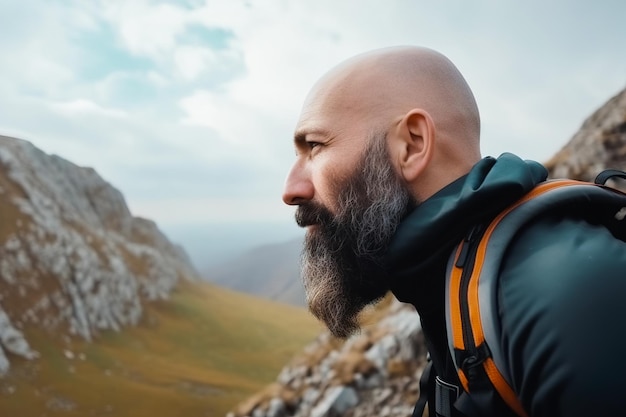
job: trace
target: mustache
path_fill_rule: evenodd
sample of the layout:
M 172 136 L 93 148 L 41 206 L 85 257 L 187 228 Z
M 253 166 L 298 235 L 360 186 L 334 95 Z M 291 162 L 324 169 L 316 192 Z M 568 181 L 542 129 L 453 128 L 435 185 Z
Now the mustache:
M 325 207 L 312 202 L 308 202 L 298 206 L 296 210 L 295 217 L 296 223 L 301 227 L 305 227 L 313 225 L 326 225 L 332 223 L 334 219 L 333 214 Z

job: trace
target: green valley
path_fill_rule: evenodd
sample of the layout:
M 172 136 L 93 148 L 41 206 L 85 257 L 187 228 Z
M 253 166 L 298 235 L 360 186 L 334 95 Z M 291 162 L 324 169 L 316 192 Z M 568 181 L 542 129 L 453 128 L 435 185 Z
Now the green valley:
M 32 347 L 41 354 L 41 359 L 30 361 L 11 356 L 12 367 L 8 375 L 0 379 L 0 416 L 113 416 L 120 417 L 223 416 L 240 401 L 274 380 L 283 365 L 317 335 L 321 328 L 305 310 L 252 297 L 204 283 L 181 283 L 168 300 L 144 304 L 144 312 L 139 325 L 119 332 L 104 331 L 91 343 L 67 336 L 46 334 L 42 330 L 24 329 Z

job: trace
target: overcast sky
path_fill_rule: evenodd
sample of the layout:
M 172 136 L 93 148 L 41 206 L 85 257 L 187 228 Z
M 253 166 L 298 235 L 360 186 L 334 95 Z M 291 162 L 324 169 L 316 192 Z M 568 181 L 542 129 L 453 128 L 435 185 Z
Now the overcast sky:
M 483 118 L 483 155 L 512 151 L 526 158 L 544 161 L 568 141 L 589 114 L 626 86 L 626 3 L 620 0 L 590 1 L 404 0 L 263 0 L 149 1 L 139 0 L 65 1 L 60 0 L 0 0 L 0 134 L 25 138 L 46 152 L 57 154 L 79 165 L 92 167 L 123 192 L 133 214 L 155 220 L 167 234 L 186 246 L 199 264 L 220 253 L 207 239 L 212 236 L 222 248 L 283 239 L 300 233 L 293 222 L 291 209 L 283 206 L 280 198 L 284 178 L 293 160 L 292 134 L 303 99 L 311 86 L 328 68 L 353 55 L 379 47 L 410 44 L 427 46 L 443 52 L 457 64 L 474 90 Z

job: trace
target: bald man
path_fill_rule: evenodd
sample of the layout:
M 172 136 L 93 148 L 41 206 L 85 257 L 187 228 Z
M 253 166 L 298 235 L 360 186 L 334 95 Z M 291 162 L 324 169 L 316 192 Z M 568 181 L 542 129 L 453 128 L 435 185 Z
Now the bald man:
M 358 313 L 390 291 L 401 301 L 413 304 L 418 311 L 437 376 L 451 386 L 464 391 L 448 349 L 445 302 L 446 265 L 453 250 L 477 226 L 487 224 L 506 208 L 547 179 L 545 167 L 507 153 L 497 158 L 480 156 L 480 118 L 474 96 L 462 75 L 450 60 L 434 50 L 415 47 L 397 47 L 373 51 L 348 60 L 331 70 L 314 86 L 305 101 L 294 137 L 296 160 L 286 180 L 283 202 L 297 206 L 296 223 L 307 230 L 302 257 L 302 272 L 309 308 L 337 337 L 347 337 L 359 330 Z M 540 215 L 516 234 L 499 268 L 497 317 L 492 320 L 499 325 L 498 352 L 503 352 L 514 398 L 521 405 L 514 411 L 499 399 L 484 400 L 473 395 L 454 395 L 448 405 L 430 403 L 444 416 L 492 416 L 521 415 L 534 416 L 626 415 L 626 365 L 622 357 L 626 342 L 620 298 L 626 293 L 626 243 L 613 237 L 609 230 L 580 215 Z

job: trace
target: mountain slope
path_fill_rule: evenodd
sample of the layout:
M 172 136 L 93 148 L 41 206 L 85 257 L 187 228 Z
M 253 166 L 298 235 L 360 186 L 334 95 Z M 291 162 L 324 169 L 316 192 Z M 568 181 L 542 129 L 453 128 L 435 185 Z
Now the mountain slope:
M 35 327 L 24 331 L 32 347 L 41 353 L 42 360 L 30 361 L 13 358 L 11 370 L 0 381 L 0 415 L 5 416 L 103 416 L 132 417 L 151 416 L 223 416 L 233 404 L 270 382 L 282 366 L 320 331 L 320 326 L 302 309 L 274 303 L 202 283 L 184 283 L 173 290 L 170 300 L 154 302 L 146 306 L 138 324 L 121 332 L 103 331 L 90 343 L 77 338 L 55 337 Z
M 60 157 L 46 154 L 26 141 L 0 136 L 0 264 L 0 376 L 10 368 L 9 355 L 32 359 L 38 356 L 38 352 L 30 347 L 28 338 L 23 336 L 23 329 L 37 328 L 48 332 L 80 337 L 88 341 L 100 332 L 109 329 L 117 330 L 140 321 L 145 303 L 166 298 L 178 283 L 185 280 L 195 280 L 198 276 L 182 249 L 171 243 L 158 229 L 154 222 L 132 216 L 120 192 L 105 181 L 93 169 L 80 167 Z

